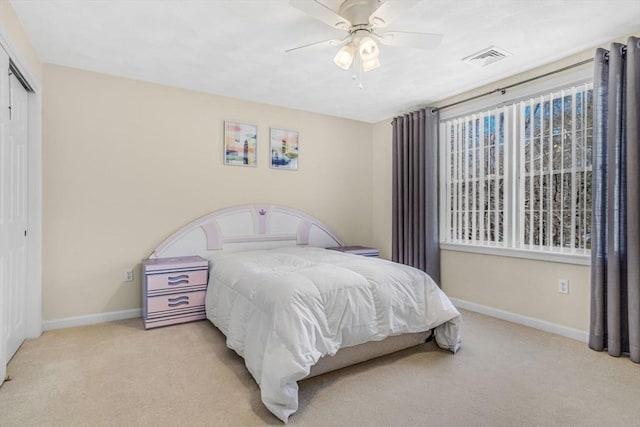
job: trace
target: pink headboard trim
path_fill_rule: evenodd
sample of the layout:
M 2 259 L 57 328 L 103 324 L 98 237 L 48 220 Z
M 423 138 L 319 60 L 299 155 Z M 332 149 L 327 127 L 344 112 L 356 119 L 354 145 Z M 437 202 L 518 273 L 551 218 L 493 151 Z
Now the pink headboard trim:
M 306 220 L 301 223 L 301 224 L 298 231 L 297 242 L 297 244 L 302 245 L 307 245 L 309 242 L 309 236 L 312 224 L 312 223 L 307 220 Z
M 266 234 L 267 230 L 268 222 L 270 214 L 270 210 L 269 206 L 265 205 L 255 205 L 253 212 L 255 217 L 257 220 L 257 234 Z
M 150 258 L 159 257 L 174 244 L 196 229 L 201 228 L 206 236 L 206 250 L 224 250 L 224 243 L 242 243 L 280 241 L 290 241 L 300 245 L 308 245 L 310 241 L 310 234 L 312 227 L 318 228 L 338 246 L 342 246 L 342 242 L 332 230 L 316 218 L 291 208 L 261 204 L 254 204 L 227 208 L 210 213 L 186 225 L 162 242 L 151 254 Z M 248 230 L 246 235 L 234 235 L 225 237 L 218 221 L 219 218 L 249 213 L 253 219 L 253 230 Z M 269 223 L 274 212 L 295 217 L 301 221 L 298 227 L 297 234 L 269 234 Z M 201 250 L 193 248 L 193 254 Z
M 201 226 L 205 233 L 207 238 L 207 249 L 212 250 L 219 250 L 223 248 L 223 239 L 222 234 L 218 223 L 214 220 L 206 223 Z

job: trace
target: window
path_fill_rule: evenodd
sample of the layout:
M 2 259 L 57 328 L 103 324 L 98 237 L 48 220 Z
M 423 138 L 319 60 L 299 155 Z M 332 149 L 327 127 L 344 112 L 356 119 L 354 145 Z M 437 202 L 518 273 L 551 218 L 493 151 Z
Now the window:
M 441 243 L 575 254 L 586 254 L 590 246 L 591 208 L 591 150 L 592 132 L 591 117 L 592 91 L 590 83 L 492 109 L 442 121 L 440 125 L 443 177 L 441 190 L 443 210 Z

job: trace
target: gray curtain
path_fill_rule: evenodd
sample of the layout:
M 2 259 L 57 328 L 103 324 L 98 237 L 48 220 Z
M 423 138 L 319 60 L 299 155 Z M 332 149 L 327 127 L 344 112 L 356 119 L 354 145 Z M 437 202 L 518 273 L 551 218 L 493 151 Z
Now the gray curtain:
M 430 275 L 436 283 L 440 284 L 440 261 L 438 227 L 438 128 L 439 114 L 436 109 L 426 108 L 393 119 L 393 207 L 392 260 L 401 263 L 416 267 Z
M 593 202 L 591 264 L 591 317 L 589 345 L 592 349 L 600 351 L 606 349 L 613 357 L 629 353 L 632 361 L 640 364 L 640 144 L 640 38 L 630 37 L 627 46 L 613 43 L 610 50 L 597 49 L 595 59 L 593 102 Z

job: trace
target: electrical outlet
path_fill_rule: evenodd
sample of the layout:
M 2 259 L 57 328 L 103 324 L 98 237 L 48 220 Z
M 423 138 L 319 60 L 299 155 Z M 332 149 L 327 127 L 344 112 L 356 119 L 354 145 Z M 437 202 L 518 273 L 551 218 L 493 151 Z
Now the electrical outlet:
M 564 294 L 568 294 L 569 292 L 569 280 L 567 279 L 559 279 L 558 284 L 558 292 Z
M 125 282 L 129 282 L 133 281 L 133 269 L 129 269 L 124 271 L 124 280 Z

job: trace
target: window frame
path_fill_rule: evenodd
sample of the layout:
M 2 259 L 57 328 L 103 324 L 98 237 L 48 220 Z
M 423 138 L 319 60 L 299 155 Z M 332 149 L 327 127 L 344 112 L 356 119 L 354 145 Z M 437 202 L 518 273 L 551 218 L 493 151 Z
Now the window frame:
M 504 159 L 509 161 L 509 168 L 515 168 L 516 171 L 504 172 L 504 244 L 500 245 L 444 242 L 442 237 L 448 234 L 447 207 L 446 200 L 449 196 L 446 185 L 447 172 L 448 140 L 442 137 L 442 129 L 439 129 L 439 154 L 440 174 L 439 208 L 440 245 L 440 249 L 484 254 L 583 265 L 590 265 L 590 250 L 573 250 L 569 253 L 563 248 L 529 249 L 516 246 L 522 231 L 516 229 L 518 222 L 514 215 L 522 215 L 525 210 L 519 208 L 521 194 L 519 193 L 521 172 L 519 173 L 522 151 L 513 142 L 505 145 Z M 507 91 L 495 90 L 501 94 L 499 100 L 492 96 L 465 103 L 457 107 L 444 110 L 440 112 L 440 123 L 467 115 L 507 107 L 515 110 L 506 121 L 505 135 L 510 135 L 509 140 L 520 143 L 513 138 L 518 131 L 517 125 L 520 119 L 518 104 L 522 101 L 561 91 L 570 87 L 593 83 L 593 64 L 574 69 L 569 73 L 558 74 L 540 81 L 516 87 Z

